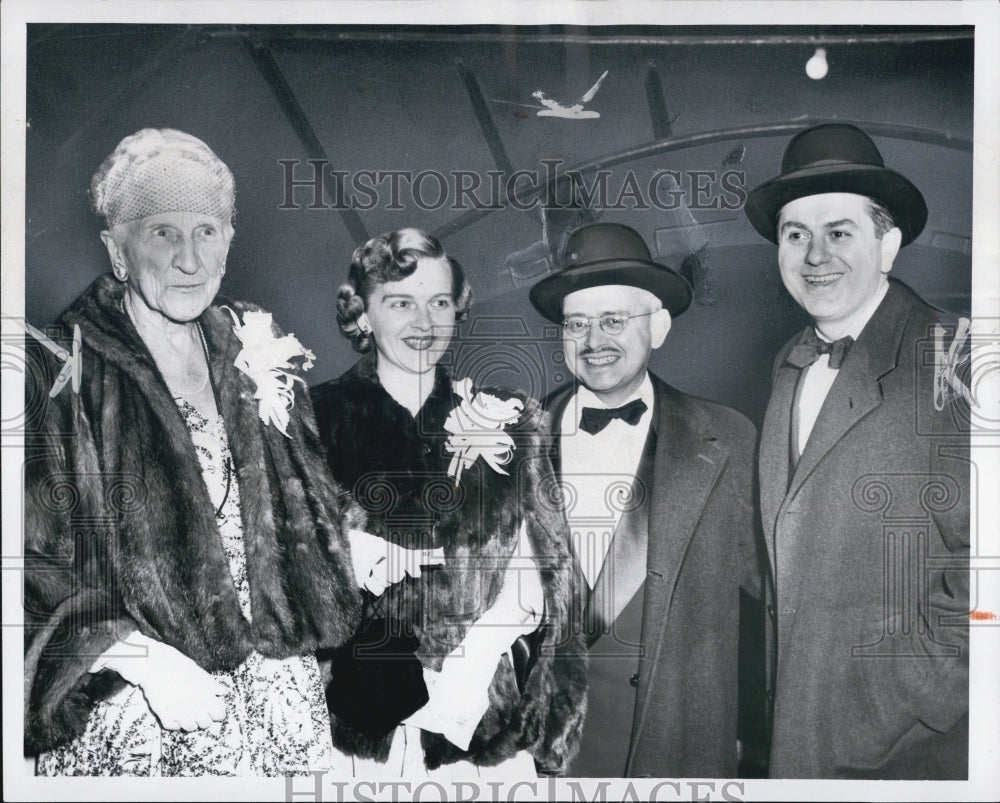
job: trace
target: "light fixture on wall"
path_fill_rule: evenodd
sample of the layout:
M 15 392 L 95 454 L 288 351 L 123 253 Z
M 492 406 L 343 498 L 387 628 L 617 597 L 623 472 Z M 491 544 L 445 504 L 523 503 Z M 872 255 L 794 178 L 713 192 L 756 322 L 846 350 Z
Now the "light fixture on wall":
M 807 62 L 805 68 L 806 73 L 812 80 L 819 80 L 825 77 L 828 72 L 828 64 L 826 58 L 826 50 L 823 48 L 817 48 L 814 54 Z

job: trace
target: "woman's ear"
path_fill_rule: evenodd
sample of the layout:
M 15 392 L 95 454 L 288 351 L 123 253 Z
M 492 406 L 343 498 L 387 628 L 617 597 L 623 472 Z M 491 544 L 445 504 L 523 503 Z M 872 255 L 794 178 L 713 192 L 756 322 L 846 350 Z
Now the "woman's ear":
M 361 332 L 365 334 L 370 334 L 372 331 L 372 327 L 366 313 L 363 313 L 358 317 L 357 324 Z
M 667 309 L 661 309 L 651 315 L 651 347 L 654 349 L 659 348 L 663 343 L 672 326 L 672 317 Z
M 120 281 L 126 281 L 128 274 L 128 269 L 120 246 L 110 230 L 105 230 L 101 232 L 101 238 L 108 252 L 112 267 L 112 271 L 115 277 Z

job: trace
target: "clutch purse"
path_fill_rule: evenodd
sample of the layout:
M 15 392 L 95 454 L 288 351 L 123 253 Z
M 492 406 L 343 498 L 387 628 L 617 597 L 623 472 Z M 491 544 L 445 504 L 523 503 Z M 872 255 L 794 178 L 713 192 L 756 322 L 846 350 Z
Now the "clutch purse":
M 327 704 L 331 713 L 369 738 L 378 739 L 392 731 L 398 724 L 424 706 L 429 699 L 421 664 L 415 654 L 420 642 L 412 633 L 394 631 L 388 619 L 378 618 L 368 622 L 346 643 L 332 653 L 331 672 L 332 678 L 326 689 Z
M 529 634 L 519 636 L 511 645 L 510 652 L 518 691 L 523 694 L 527 685 L 530 672 L 537 662 L 549 626 L 548 622 L 543 622 L 536 630 Z

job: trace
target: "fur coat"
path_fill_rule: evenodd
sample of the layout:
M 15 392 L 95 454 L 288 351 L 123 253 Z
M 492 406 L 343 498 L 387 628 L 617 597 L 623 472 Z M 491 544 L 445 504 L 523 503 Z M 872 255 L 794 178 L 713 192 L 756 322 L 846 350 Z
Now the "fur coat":
M 211 375 L 238 479 L 253 621 L 242 614 L 198 458 L 183 419 L 146 346 L 122 308 L 124 286 L 108 274 L 94 282 L 69 308 L 50 335 L 66 344 L 76 324 L 82 333 L 82 384 L 77 395 L 69 384 L 52 400 L 47 394 L 60 364 L 42 347 L 31 343 L 26 405 L 28 422 L 25 444 L 25 742 L 28 752 L 50 749 L 80 734 L 95 700 L 112 694 L 124 683 L 115 672 L 88 673 L 96 657 L 133 629 L 175 647 L 208 671 L 234 669 L 254 650 L 268 657 L 285 657 L 343 643 L 358 625 L 358 601 L 341 519 L 346 513 L 322 455 L 307 391 L 297 382 L 287 436 L 259 420 L 254 381 L 233 366 L 240 347 L 229 312 L 218 299 L 198 319 L 207 345 Z M 227 306 L 241 314 L 254 307 L 230 301 Z
M 395 401 L 378 382 L 374 355 L 367 355 L 343 376 L 312 389 L 317 419 L 332 471 L 368 512 L 368 531 L 408 548 L 444 548 L 446 565 L 388 587 L 383 610 L 421 641 L 416 655 L 424 666 L 435 670 L 499 594 L 507 562 L 517 545 L 520 524 L 523 518 L 542 579 L 548 626 L 538 659 L 521 694 L 508 659 L 501 658 L 489 690 L 490 705 L 465 753 L 436 733 L 422 732 L 425 760 L 429 769 L 461 759 L 492 766 L 526 748 L 545 771 L 561 772 L 575 754 L 585 711 L 586 651 L 579 633 L 572 634 L 568 618 L 570 560 L 568 534 L 543 436 L 540 410 L 534 401 L 525 399 L 521 417 L 506 428 L 516 444 L 505 474 L 494 471 L 481 458 L 464 470 L 457 485 L 447 473 L 451 456 L 446 450 L 445 420 L 461 399 L 453 391 L 449 374 L 439 366 L 433 391 L 416 417 Z M 333 717 L 334 739 L 343 751 L 385 759 L 393 734 L 371 741 Z M 487 392 L 505 400 L 516 394 L 493 388 Z

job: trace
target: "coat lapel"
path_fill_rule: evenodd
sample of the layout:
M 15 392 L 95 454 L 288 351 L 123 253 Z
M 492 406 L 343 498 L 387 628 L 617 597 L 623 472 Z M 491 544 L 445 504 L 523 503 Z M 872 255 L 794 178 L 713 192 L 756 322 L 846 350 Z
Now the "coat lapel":
M 889 293 L 859 337 L 847 357 L 825 400 L 789 485 L 787 499 L 792 499 L 818 465 L 852 427 L 882 404 L 881 380 L 898 365 L 900 342 L 908 317 L 905 295 L 894 286 L 890 286 Z
M 762 429 L 759 456 L 760 509 L 769 559 L 774 570 L 774 524 L 778 511 L 787 492 L 789 480 L 791 410 L 800 373 L 799 369 L 784 362 L 784 357 L 790 348 L 791 343 L 782 353 L 773 386 Z M 805 331 L 795 343 L 801 342 L 805 336 Z
M 653 485 L 653 464 L 657 439 L 658 414 L 654 413 L 638 467 L 631 486 L 631 499 L 640 501 L 634 507 L 623 512 L 615 529 L 610 547 L 590 595 L 584 621 L 587 628 L 588 647 L 592 645 L 601 635 L 610 632 L 610 628 L 645 581 L 647 574 L 647 553 L 650 498 Z
M 711 431 L 703 430 L 697 409 L 689 405 L 683 395 L 653 375 L 653 382 L 659 408 L 656 455 L 653 471 L 653 498 L 650 505 L 646 584 L 642 620 L 644 655 L 640 660 L 636 710 L 631 743 L 636 744 L 644 724 L 651 686 L 664 645 L 664 635 L 670 612 L 670 605 L 686 551 L 700 520 L 703 509 L 728 459 L 728 454 Z
M 555 478 L 562 483 L 561 462 L 562 419 L 567 406 L 573 398 L 576 388 L 575 384 L 555 392 L 549 396 L 545 403 L 548 419 L 548 429 L 552 434 L 549 452 Z M 568 548 L 571 564 L 571 591 L 570 622 L 572 628 L 583 628 L 589 597 L 589 586 L 578 558 L 576 550 L 570 542 Z
M 549 453 L 554 473 L 557 478 L 561 477 L 561 423 L 566 408 L 572 398 L 576 389 L 576 385 L 571 385 L 561 390 L 555 392 L 546 400 L 545 407 L 548 417 L 548 428 L 552 435 Z

